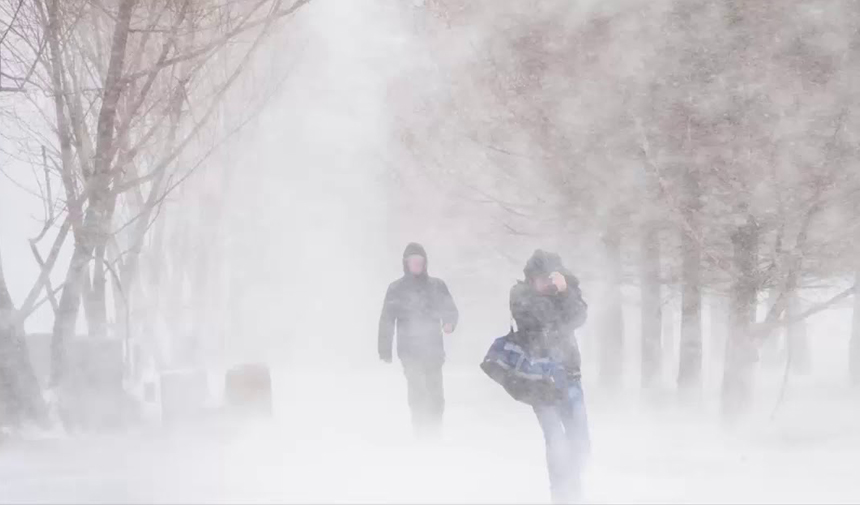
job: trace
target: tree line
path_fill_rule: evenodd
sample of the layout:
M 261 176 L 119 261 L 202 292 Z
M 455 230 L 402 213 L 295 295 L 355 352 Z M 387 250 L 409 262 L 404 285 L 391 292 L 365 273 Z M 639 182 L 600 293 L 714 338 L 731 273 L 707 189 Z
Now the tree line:
M 808 317 L 854 296 L 860 273 L 860 230 L 857 91 L 860 62 L 860 5 L 847 1 L 758 2 L 739 0 L 576 2 L 553 1 L 536 3 L 430 0 L 402 11 L 425 55 L 392 84 L 391 103 L 398 116 L 397 140 L 407 160 L 415 160 L 416 170 L 493 206 L 496 244 L 562 234 L 571 256 L 588 247 L 597 251 L 587 262 L 609 287 L 597 297 L 603 319 L 593 322 L 599 342 L 601 379 L 607 386 L 619 382 L 623 337 L 621 285 L 637 286 L 641 292 L 641 382 L 646 389 L 656 383 L 664 366 L 672 366 L 679 392 L 694 396 L 702 392 L 703 300 L 714 300 L 712 314 L 726 330 L 721 406 L 726 419 L 734 419 L 750 409 L 759 354 L 788 327 L 788 360 L 795 371 L 808 364 L 803 324 Z M 678 363 L 662 363 L 663 308 L 668 298 L 680 298 L 681 331 Z M 845 359 L 855 383 L 860 383 L 860 325 L 856 309 L 850 356 Z M 433 75 L 429 83 L 418 83 L 415 75 Z

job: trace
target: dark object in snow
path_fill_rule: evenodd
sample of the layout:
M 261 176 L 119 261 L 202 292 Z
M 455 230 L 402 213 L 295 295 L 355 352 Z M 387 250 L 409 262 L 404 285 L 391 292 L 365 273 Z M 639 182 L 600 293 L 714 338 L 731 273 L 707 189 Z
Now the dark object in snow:
M 101 339 L 86 337 L 75 337 L 68 342 L 66 360 L 66 376 L 60 387 L 60 415 L 66 428 L 72 431 L 81 430 L 87 431 L 96 430 L 116 429 L 127 425 L 134 413 L 134 403 L 123 388 L 123 372 L 124 360 L 122 342 L 116 339 Z
M 195 422 L 201 420 L 206 413 L 206 405 L 209 395 L 208 379 L 205 370 L 191 369 L 189 370 L 175 370 L 163 372 L 160 378 L 162 416 L 162 424 L 170 426 L 190 421 Z
M 228 407 L 241 413 L 250 413 L 268 416 L 272 415 L 272 387 L 270 370 L 266 364 L 258 363 L 240 365 L 227 371 L 225 381 L 225 396 Z

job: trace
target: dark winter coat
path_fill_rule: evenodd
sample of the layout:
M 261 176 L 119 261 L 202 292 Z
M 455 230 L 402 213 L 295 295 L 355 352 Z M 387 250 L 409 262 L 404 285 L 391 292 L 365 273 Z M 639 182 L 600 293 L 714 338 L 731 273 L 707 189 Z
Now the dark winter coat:
M 510 291 L 510 308 L 517 326 L 516 341 L 534 357 L 549 357 L 562 364 L 568 373 L 573 376 L 580 376 L 581 357 L 573 331 L 585 323 L 587 316 L 587 305 L 582 297 L 578 279 L 563 266 L 558 255 L 537 250 L 524 269 L 527 281 L 519 281 Z M 536 276 L 547 276 L 556 270 L 566 278 L 567 286 L 566 291 L 547 294 L 539 293 L 530 282 Z
M 380 359 L 391 359 L 395 329 L 397 336 L 397 354 L 400 359 L 406 361 L 419 361 L 428 365 L 441 365 L 445 359 L 442 330 L 442 325 L 450 325 L 456 327 L 458 320 L 458 311 L 446 285 L 442 280 L 428 276 L 426 268 L 422 274 L 417 276 L 410 273 L 406 266 L 406 257 L 413 254 L 419 254 L 426 259 L 426 252 L 419 244 L 410 244 L 404 253 L 404 276 L 391 284 L 387 291 L 379 323 L 378 348 Z

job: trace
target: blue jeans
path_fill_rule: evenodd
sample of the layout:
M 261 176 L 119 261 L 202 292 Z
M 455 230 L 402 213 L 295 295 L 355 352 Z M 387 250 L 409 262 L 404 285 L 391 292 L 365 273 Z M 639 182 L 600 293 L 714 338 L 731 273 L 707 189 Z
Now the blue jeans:
M 565 398 L 554 404 L 533 406 L 544 435 L 546 446 L 546 455 L 553 503 L 567 503 L 578 502 L 581 497 L 581 475 L 590 447 L 590 440 L 583 391 L 580 380 L 576 380 L 569 385 Z

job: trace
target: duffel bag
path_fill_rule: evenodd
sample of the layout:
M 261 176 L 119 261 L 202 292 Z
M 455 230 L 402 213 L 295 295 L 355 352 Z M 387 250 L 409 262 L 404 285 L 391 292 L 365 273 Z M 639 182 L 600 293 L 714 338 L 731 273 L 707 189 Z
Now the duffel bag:
M 515 340 L 513 328 L 509 334 L 494 340 L 480 365 L 483 371 L 493 380 L 498 383 L 516 400 L 531 405 L 554 404 L 563 398 L 565 374 L 562 366 L 547 358 L 532 358 Z

